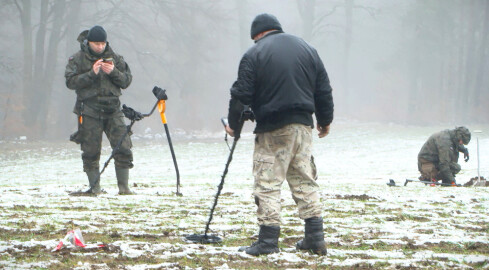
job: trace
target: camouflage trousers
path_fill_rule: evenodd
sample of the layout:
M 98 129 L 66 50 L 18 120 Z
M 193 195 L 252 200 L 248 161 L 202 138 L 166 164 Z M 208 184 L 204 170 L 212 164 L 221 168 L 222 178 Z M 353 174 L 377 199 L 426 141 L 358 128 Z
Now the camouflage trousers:
M 254 188 L 255 203 L 258 205 L 257 214 L 259 225 L 276 226 L 280 226 L 281 196 L 281 185 L 286 178 L 294 200 L 297 204 L 300 218 L 304 219 L 321 216 L 321 209 L 319 191 L 319 187 L 316 181 L 317 177 L 316 168 L 311 154 L 312 138 L 312 128 L 301 124 L 290 124 L 274 131 L 256 134 L 253 162 Z
M 124 117 L 122 115 L 111 118 L 103 119 L 94 118 L 87 116 L 83 116 L 83 123 L 79 125 L 79 133 L 84 171 L 98 170 L 101 151 L 103 133 L 105 133 L 110 143 L 112 148 L 115 148 L 121 138 L 126 132 L 127 128 L 124 121 Z M 133 158 L 131 149 L 132 145 L 130 138 L 130 134 L 127 134 L 117 152 L 114 156 L 114 163 L 117 168 L 133 168 Z
M 439 180 L 443 180 L 437 168 L 436 164 L 433 163 L 423 158 L 418 158 L 418 170 L 420 171 L 422 180 L 431 181 L 432 179 Z M 449 165 L 451 173 L 455 176 L 456 174 L 460 172 L 461 168 L 459 164 L 455 162 L 451 162 Z

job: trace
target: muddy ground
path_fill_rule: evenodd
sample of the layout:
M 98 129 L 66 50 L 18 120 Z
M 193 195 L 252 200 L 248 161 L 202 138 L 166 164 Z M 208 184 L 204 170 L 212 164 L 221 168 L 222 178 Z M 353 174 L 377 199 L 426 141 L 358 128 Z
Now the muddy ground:
M 417 177 L 415 155 L 431 130 L 420 129 L 386 141 L 387 136 L 380 127 L 342 126 L 328 140 L 315 140 L 315 155 L 320 174 L 318 181 L 321 187 L 328 255 L 322 257 L 295 250 L 295 243 L 303 236 L 303 226 L 287 186 L 283 186 L 282 229 L 280 239 L 280 253 L 256 258 L 237 251 L 240 246 L 251 244 L 256 238 L 257 229 L 254 202 L 252 194 L 251 157 L 253 138 L 251 133 L 240 142 L 214 216 L 210 231 L 223 239 L 223 243 L 206 245 L 186 242 L 185 235 L 203 232 L 228 152 L 227 147 L 219 138 L 195 139 L 189 138 L 175 139 L 175 148 L 180 167 L 183 197 L 175 196 L 175 175 L 165 138 L 141 139 L 134 137 L 135 168 L 131 172 L 131 181 L 137 196 L 118 196 L 112 164 L 102 179 L 102 186 L 108 192 L 97 197 L 70 197 L 67 192 L 88 188 L 81 168 L 80 153 L 76 145 L 65 142 L 34 142 L 18 140 L 0 141 L 0 268 L 11 269 L 306 269 L 489 269 L 489 189 L 481 187 L 430 187 L 415 182 L 403 187 L 404 179 Z M 56 252 L 52 251 L 70 229 L 81 228 L 87 248 L 64 248 Z M 474 175 L 476 166 L 470 163 L 462 164 L 463 171 L 457 179 L 462 183 Z M 392 188 L 385 184 L 393 177 L 401 186 Z M 362 136 L 371 138 L 361 143 L 354 139 Z M 106 146 L 102 155 L 103 161 L 110 152 Z M 484 137 L 481 146 L 487 147 L 489 141 Z

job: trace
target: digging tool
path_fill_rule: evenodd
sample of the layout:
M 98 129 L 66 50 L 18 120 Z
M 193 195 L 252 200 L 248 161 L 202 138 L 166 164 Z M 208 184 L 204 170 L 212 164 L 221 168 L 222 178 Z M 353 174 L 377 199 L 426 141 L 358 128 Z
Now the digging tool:
M 453 186 L 460 187 L 463 185 L 457 184 L 453 184 L 441 183 L 434 181 L 436 182 L 429 181 L 425 181 L 410 179 L 406 179 L 404 186 L 405 186 L 410 182 L 417 182 L 432 185 L 449 186 Z
M 235 130 L 235 134 L 234 138 L 233 143 L 230 149 L 230 153 L 222 175 L 220 184 L 218 186 L 218 190 L 215 196 L 213 205 L 210 211 L 209 219 L 206 224 L 205 231 L 203 235 L 199 234 L 194 234 L 186 236 L 186 239 L 192 242 L 196 243 L 207 244 L 214 243 L 218 243 L 223 242 L 221 238 L 215 235 L 208 235 L 209 227 L 212 220 L 214 211 L 224 184 L 224 181 L 228 171 L 229 166 L 232 160 L 233 154 L 238 141 L 239 140 L 241 131 L 245 121 L 248 120 L 254 121 L 254 116 L 250 106 L 246 106 L 242 113 L 239 122 L 239 127 Z M 224 126 L 228 126 L 227 119 L 223 118 L 221 120 Z
M 122 111 L 125 117 L 131 121 L 130 125 L 127 126 L 126 131 L 119 140 L 115 147 L 113 149 L 110 155 L 99 174 L 97 181 L 94 185 L 95 187 L 100 180 L 100 177 L 103 173 L 116 153 L 118 152 L 125 138 L 131 131 L 131 129 L 135 122 L 143 119 L 143 118 L 151 116 L 155 110 L 160 100 L 158 100 L 153 107 L 149 113 L 145 114 L 140 113 L 129 107 L 127 107 L 124 103 Z M 69 195 L 76 196 L 80 196 L 92 193 L 91 192 L 91 187 L 88 191 L 84 192 L 79 191 L 70 193 Z M 166 98 L 165 89 L 157 88 L 161 90 L 158 93 L 161 98 Z M 82 116 L 80 116 L 79 121 L 82 122 L 83 120 Z M 152 92 L 155 93 L 156 85 Z
M 178 166 L 170 135 L 167 123 L 167 120 L 165 115 L 166 105 L 165 100 L 166 102 L 167 98 L 161 98 L 161 91 L 166 91 L 162 89 L 155 86 L 154 90 L 153 88 L 153 93 L 158 100 L 157 105 L 158 105 L 158 109 L 160 113 L 161 120 L 164 125 L 165 130 L 169 145 L 174 165 L 176 173 L 177 180 L 176 187 L 177 188 L 176 193 L 177 196 L 182 196 L 182 193 L 180 193 L 180 178 Z M 166 97 L 166 94 L 163 96 Z

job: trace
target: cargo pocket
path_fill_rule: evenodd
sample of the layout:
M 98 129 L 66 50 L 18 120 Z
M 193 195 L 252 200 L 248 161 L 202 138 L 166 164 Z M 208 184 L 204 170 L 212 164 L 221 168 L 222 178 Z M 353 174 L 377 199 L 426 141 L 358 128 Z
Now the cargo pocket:
M 312 177 L 315 180 L 319 179 L 318 178 L 317 172 L 317 168 L 315 162 L 314 163 L 314 158 L 311 154 L 311 161 L 310 159 L 311 163 Z
M 70 138 L 70 141 L 77 143 L 75 144 L 80 144 L 81 142 L 81 135 L 79 131 L 77 131 L 72 134 L 71 133 L 69 140 Z
M 83 133 L 82 129 L 83 129 L 82 125 L 79 121 L 78 124 L 78 130 L 72 134 L 70 136 L 70 141 L 75 142 L 77 144 L 81 144 L 82 142 L 83 137 Z
M 257 180 L 269 182 L 273 180 L 275 178 L 273 169 L 275 160 L 275 156 L 262 154 L 255 154 L 253 164 L 253 173 L 255 180 Z

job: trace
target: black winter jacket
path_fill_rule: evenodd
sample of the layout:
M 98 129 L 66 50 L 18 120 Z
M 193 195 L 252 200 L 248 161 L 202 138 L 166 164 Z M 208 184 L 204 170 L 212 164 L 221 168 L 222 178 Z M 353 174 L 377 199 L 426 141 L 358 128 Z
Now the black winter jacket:
M 312 113 L 315 113 L 318 125 L 323 126 L 329 125 L 333 118 L 333 107 L 332 90 L 328 76 L 323 64 L 316 50 L 302 39 L 295 36 L 278 31 L 274 31 L 263 37 L 245 53 L 240 62 L 237 81 L 232 85 L 229 116 L 230 127 L 235 129 L 238 123 L 232 119 L 240 118 L 233 114 L 233 105 L 238 101 L 251 107 L 254 111 L 257 123 L 255 133 L 259 133 L 271 131 L 292 123 L 301 123 L 313 127 Z

